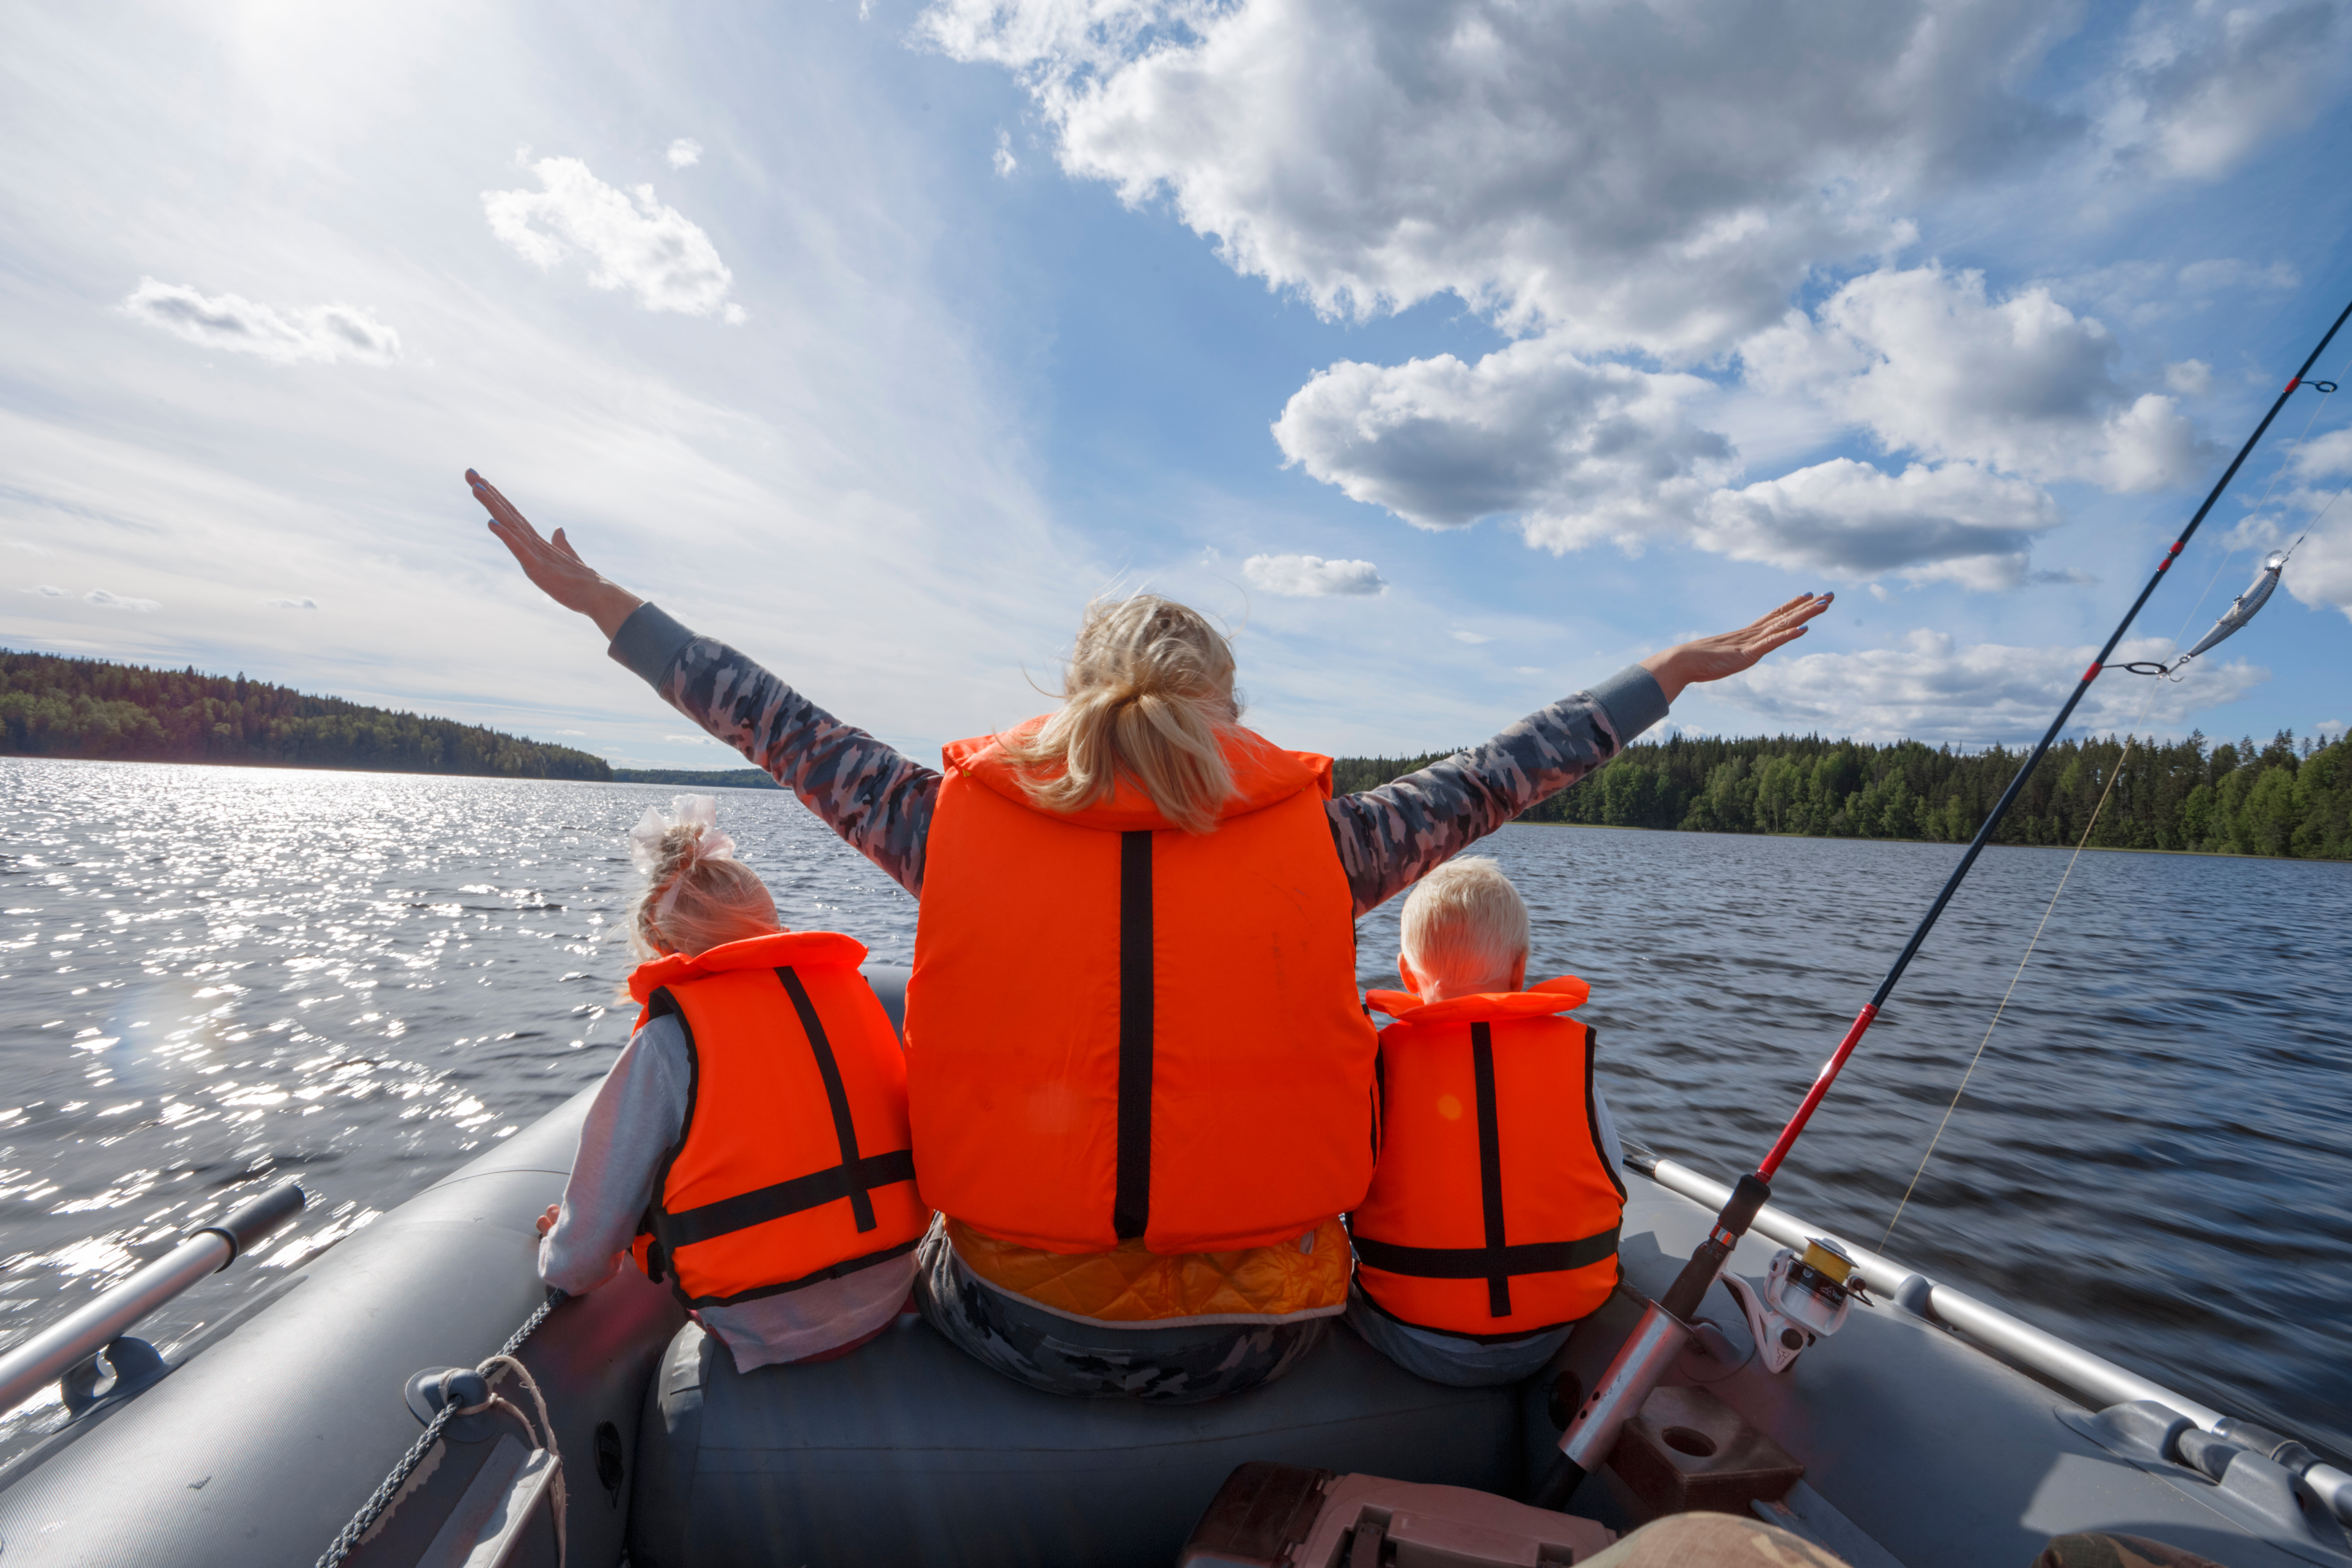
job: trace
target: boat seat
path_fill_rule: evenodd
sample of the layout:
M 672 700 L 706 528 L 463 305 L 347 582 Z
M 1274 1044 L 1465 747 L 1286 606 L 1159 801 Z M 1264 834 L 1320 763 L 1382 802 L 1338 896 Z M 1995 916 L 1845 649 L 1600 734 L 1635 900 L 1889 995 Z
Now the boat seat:
M 1428 1384 L 1399 1369 L 1340 1325 L 1281 1381 L 1221 1400 L 1186 1406 L 1058 1396 L 1026 1388 L 981 1365 L 909 1314 L 860 1350 L 834 1362 L 735 1372 L 721 1348 L 689 1321 L 669 1343 L 646 1402 L 629 1530 L 631 1562 L 638 1568 L 853 1564 L 859 1568 L 959 1564 L 1167 1568 L 1229 1472 L 1252 1458 L 1517 1494 L 1522 1485 L 1520 1385 L 1465 1390 Z

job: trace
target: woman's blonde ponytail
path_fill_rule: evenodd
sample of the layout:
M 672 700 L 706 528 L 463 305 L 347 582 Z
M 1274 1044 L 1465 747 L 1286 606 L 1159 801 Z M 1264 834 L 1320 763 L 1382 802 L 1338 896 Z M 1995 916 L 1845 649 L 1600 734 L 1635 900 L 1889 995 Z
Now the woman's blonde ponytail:
M 1234 692 L 1234 659 L 1227 638 L 1196 611 L 1153 595 L 1089 604 L 1068 667 L 1064 707 L 1030 735 L 1005 741 L 1006 757 L 1022 770 L 1024 788 L 1039 808 L 1058 813 L 1077 812 L 1108 796 L 1121 774 L 1135 780 L 1171 823 L 1194 834 L 1210 832 L 1234 787 L 1223 744 L 1239 721 Z

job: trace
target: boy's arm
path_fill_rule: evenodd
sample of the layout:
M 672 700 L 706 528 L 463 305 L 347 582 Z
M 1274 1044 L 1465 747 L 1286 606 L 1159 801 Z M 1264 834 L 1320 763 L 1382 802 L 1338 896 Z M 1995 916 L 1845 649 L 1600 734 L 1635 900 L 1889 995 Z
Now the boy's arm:
M 883 742 L 835 718 L 745 655 L 713 638 L 698 637 L 651 603 L 642 603 L 623 621 L 609 646 L 610 656 L 648 682 L 663 699 L 709 733 L 734 748 L 793 794 L 844 839 L 911 894 L 919 897 L 929 826 L 941 781 L 940 773 L 916 763 Z
M 634 1037 L 613 1065 L 588 1111 L 557 1221 L 540 1244 L 539 1270 L 544 1282 L 575 1295 L 593 1289 L 614 1273 L 652 1200 L 661 1164 L 684 1127 L 691 1068 L 682 1032 L 674 1017 L 653 1018 Z
M 1486 743 L 1376 788 L 1335 798 L 1328 804 L 1333 835 L 1359 916 L 1406 888 L 1431 869 L 1614 756 L 1625 743 L 1665 716 L 1668 703 L 1659 681 L 1648 669 L 1636 665 L 1582 692 L 1556 702 L 1507 728 Z

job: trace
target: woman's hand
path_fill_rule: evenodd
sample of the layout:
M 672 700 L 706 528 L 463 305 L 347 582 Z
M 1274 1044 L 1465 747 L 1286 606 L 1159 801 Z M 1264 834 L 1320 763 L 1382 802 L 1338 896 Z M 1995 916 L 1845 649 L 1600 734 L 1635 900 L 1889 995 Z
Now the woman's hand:
M 1830 607 L 1835 595 L 1808 594 L 1798 596 L 1739 630 L 1692 641 L 1650 657 L 1641 664 L 1655 677 L 1670 704 L 1687 685 L 1716 680 L 1746 670 L 1769 652 L 1803 636 L 1808 622 Z
M 545 1237 L 560 1217 L 560 1205 L 551 1205 L 534 1224 L 538 1236 Z
M 490 514 L 489 529 L 506 544 L 530 580 L 558 604 L 589 616 L 608 639 L 615 636 L 622 623 L 645 601 L 589 568 L 571 547 L 562 528 L 555 529 L 551 541 L 541 538 L 523 515 L 485 479 L 470 468 L 465 474 L 474 494 Z

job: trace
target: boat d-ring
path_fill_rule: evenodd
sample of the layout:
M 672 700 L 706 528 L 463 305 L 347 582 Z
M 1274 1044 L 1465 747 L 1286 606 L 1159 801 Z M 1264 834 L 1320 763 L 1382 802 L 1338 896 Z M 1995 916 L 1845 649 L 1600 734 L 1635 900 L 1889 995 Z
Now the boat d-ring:
M 406 1381 L 404 1390 L 406 1404 L 421 1424 L 429 1424 L 441 1410 L 446 1399 L 453 1399 L 461 1409 L 483 1404 L 490 1397 L 487 1380 L 471 1367 L 431 1367 L 417 1372 Z M 487 1407 L 451 1416 L 442 1429 L 444 1436 L 455 1441 L 478 1442 L 491 1436 L 499 1429 L 492 1410 Z

